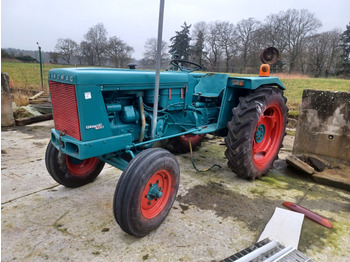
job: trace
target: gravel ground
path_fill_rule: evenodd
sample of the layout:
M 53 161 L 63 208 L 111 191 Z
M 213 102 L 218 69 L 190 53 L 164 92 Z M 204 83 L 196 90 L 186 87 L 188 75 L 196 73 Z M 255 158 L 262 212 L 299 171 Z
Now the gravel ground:
M 204 173 L 198 173 L 192 167 L 189 154 L 177 155 L 181 170 L 181 180 L 177 199 L 169 215 L 159 228 L 144 238 L 135 238 L 124 233 L 114 220 L 112 207 L 113 195 L 121 171 L 107 165 L 95 182 L 76 189 L 69 189 L 57 184 L 46 171 L 44 155 L 53 121 L 49 121 L 28 126 L 2 129 L 1 164 L 1 210 L 2 234 L 1 261 L 219 261 L 255 243 L 274 212 L 275 207 L 282 207 L 284 201 L 295 202 L 320 214 L 329 219 L 334 225 L 333 229 L 326 228 L 306 219 L 304 221 L 298 249 L 315 261 L 350 261 L 350 196 L 349 192 L 317 184 L 310 179 L 287 168 L 284 159 L 291 151 L 293 136 L 287 136 L 278 161 L 268 175 L 259 180 L 252 182 L 237 178 L 228 168 L 224 156 L 225 147 L 221 138 L 209 137 L 193 155 L 199 168 L 205 168 L 214 163 L 223 166 Z

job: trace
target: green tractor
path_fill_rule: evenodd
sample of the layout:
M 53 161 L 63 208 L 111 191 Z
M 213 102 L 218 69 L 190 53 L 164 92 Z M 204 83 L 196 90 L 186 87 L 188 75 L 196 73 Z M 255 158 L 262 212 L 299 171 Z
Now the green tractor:
M 123 171 L 115 190 L 113 209 L 116 221 L 125 232 L 137 236 L 145 236 L 161 224 L 171 209 L 177 194 L 180 178 L 180 168 L 175 156 L 171 152 L 188 152 L 191 144 L 194 148 L 200 145 L 203 135 L 210 133 L 224 137 L 227 148 L 225 154 L 228 160 L 228 166 L 239 177 L 252 180 L 266 174 L 277 157 L 285 134 L 287 115 L 286 99 L 283 95 L 284 86 L 278 78 L 269 76 L 269 64 L 262 65 L 260 75 L 256 77 L 232 77 L 227 74 L 206 73 L 194 72 L 202 69 L 200 65 L 182 60 L 172 60 L 172 65 L 179 70 L 161 72 L 159 80 L 159 95 L 155 91 L 155 72 L 129 69 L 83 68 L 74 68 L 54 69 L 49 71 L 49 84 L 55 125 L 51 132 L 51 140 L 47 147 L 45 160 L 48 173 L 59 183 L 68 187 L 79 187 L 91 182 L 99 175 L 106 162 Z M 261 57 L 264 64 L 276 61 L 278 51 L 272 47 L 263 51 Z M 162 141 L 169 150 L 153 147 L 156 141 Z

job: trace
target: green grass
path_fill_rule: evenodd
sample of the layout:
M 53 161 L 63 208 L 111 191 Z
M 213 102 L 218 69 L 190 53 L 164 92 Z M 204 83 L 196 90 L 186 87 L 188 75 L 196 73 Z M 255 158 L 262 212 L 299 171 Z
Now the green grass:
M 18 89 L 33 90 L 41 90 L 40 63 L 25 63 L 13 61 L 2 61 L 1 66 L 1 71 L 8 73 L 13 82 L 13 87 Z M 48 73 L 50 69 L 56 68 L 69 67 L 73 66 L 58 65 L 48 64 L 43 64 L 43 83 L 46 91 L 47 89 L 48 77 Z
M 304 89 L 310 89 L 330 91 L 339 91 L 350 92 L 350 80 L 339 79 L 331 78 L 308 78 L 304 79 L 281 79 L 282 83 L 286 86 L 285 95 L 288 99 L 287 104 L 290 110 L 298 111 L 302 100 L 302 94 Z
M 312 89 L 332 91 L 341 91 L 350 92 L 350 80 L 337 79 L 333 78 L 310 78 L 300 75 L 292 75 L 282 74 L 278 75 L 286 88 L 285 95 L 288 99 L 287 104 L 290 110 L 295 112 L 297 116 L 302 99 L 302 94 L 304 89 Z M 30 90 L 40 90 L 40 65 L 37 63 L 26 63 L 10 61 L 2 61 L 2 72 L 8 72 L 10 77 L 13 81 L 14 88 Z M 46 91 L 47 89 L 48 75 L 48 71 L 53 68 L 72 67 L 71 65 L 63 65 L 43 64 L 43 80 Z M 232 74 L 230 76 L 242 76 L 244 75 Z M 248 74 L 243 76 L 249 76 Z

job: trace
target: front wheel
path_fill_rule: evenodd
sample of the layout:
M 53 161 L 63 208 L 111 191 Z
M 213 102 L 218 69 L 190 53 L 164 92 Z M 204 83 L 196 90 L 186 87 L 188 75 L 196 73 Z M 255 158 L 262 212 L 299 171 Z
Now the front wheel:
M 288 109 L 286 106 L 286 99 L 283 95 L 283 91 L 277 88 L 271 87 L 264 87 L 256 90 L 244 97 L 240 97 L 238 106 L 232 110 L 232 119 L 228 124 L 228 134 L 225 140 L 227 147 L 225 154 L 228 160 L 228 166 L 240 177 L 252 180 L 260 177 L 268 172 L 274 161 L 278 156 L 279 149 L 281 148 L 287 122 L 287 115 Z
M 51 141 L 50 141 L 47 147 L 45 157 L 46 168 L 53 179 L 57 182 L 67 187 L 76 188 L 74 187 L 79 187 L 91 182 L 99 175 L 103 168 L 105 163 L 97 158 L 96 157 L 83 160 L 80 160 L 65 154 L 56 149 L 53 145 Z
M 161 224 L 168 214 L 175 200 L 179 184 L 180 171 L 178 163 L 176 159 L 169 151 L 159 148 L 151 148 L 143 151 L 132 160 L 123 172 L 118 182 L 115 192 L 113 204 L 114 215 L 117 222 L 123 231 L 129 234 L 141 237 L 147 235 Z

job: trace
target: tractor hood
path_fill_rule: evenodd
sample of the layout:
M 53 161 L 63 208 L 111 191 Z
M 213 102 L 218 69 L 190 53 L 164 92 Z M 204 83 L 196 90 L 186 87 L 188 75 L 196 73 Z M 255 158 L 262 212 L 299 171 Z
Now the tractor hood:
M 116 85 L 116 84 L 121 86 L 126 85 L 155 85 L 155 71 L 147 71 L 124 69 L 98 68 L 61 68 L 59 69 L 53 69 L 49 71 L 49 80 L 52 81 L 78 85 Z M 190 74 L 185 72 L 176 72 L 172 71 L 170 72 L 161 72 L 160 77 L 160 84 L 180 84 L 178 83 L 186 84 L 189 80 Z

